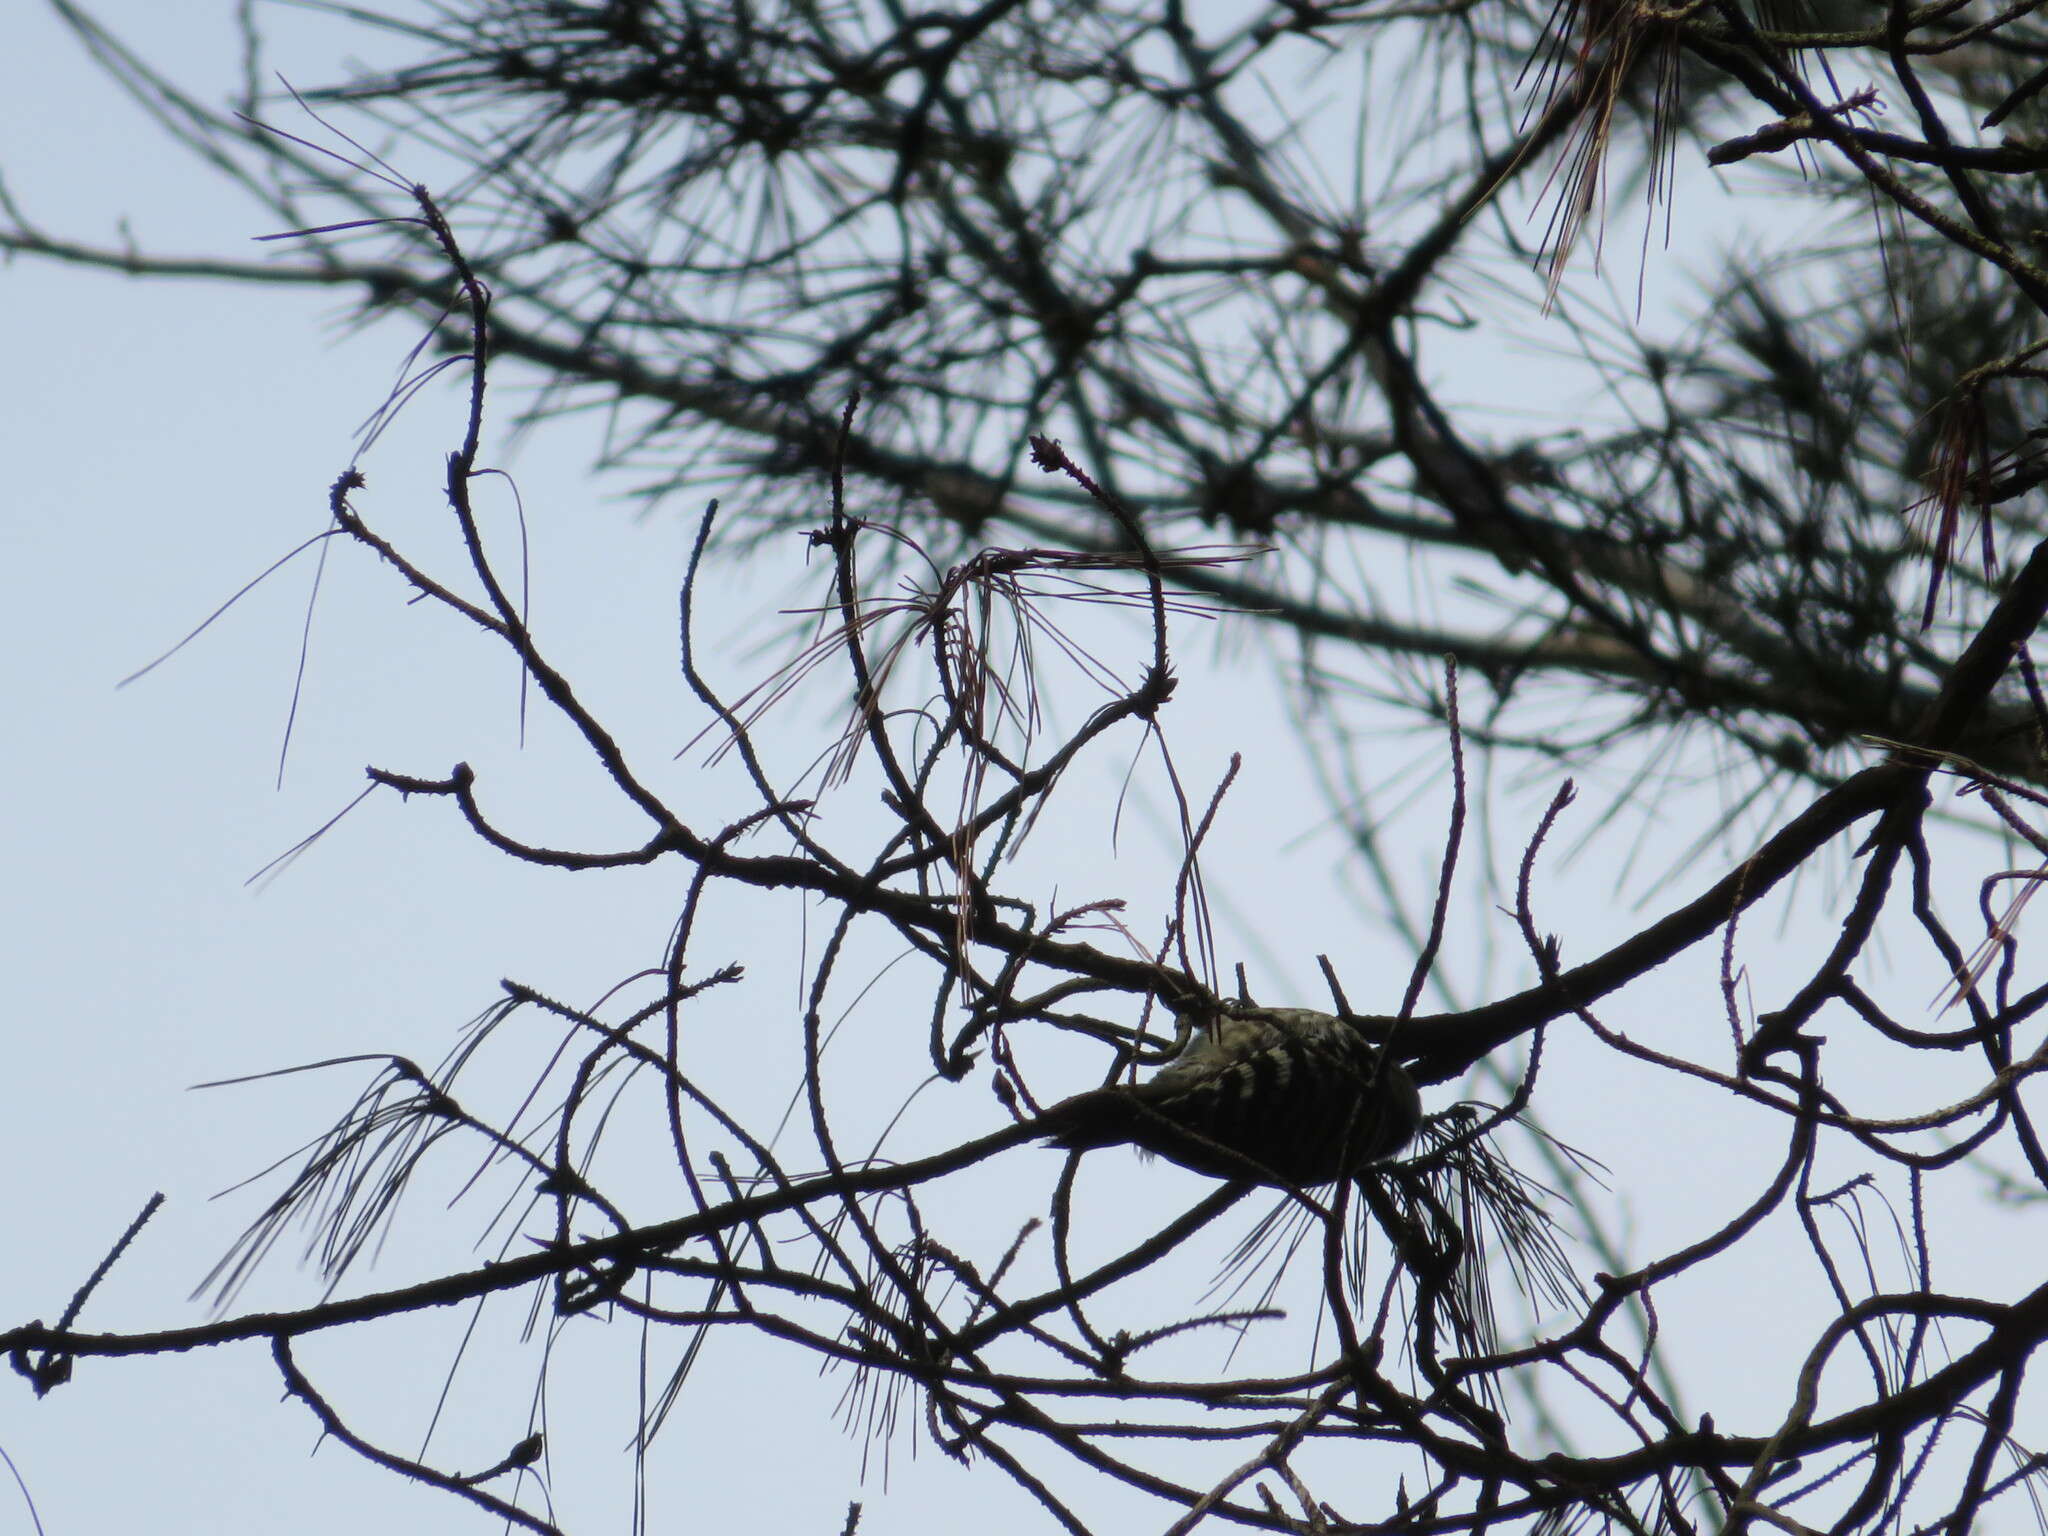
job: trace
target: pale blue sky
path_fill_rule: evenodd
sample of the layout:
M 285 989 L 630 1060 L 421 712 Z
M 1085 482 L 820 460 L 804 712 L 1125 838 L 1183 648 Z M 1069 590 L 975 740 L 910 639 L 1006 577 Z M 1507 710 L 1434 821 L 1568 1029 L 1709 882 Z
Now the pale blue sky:
M 0 429 L 0 618 L 14 732 L 0 764 L 0 852 L 13 894 L 4 941 L 12 1091 L 0 1151 L 18 1172 L 0 1206 L 13 1240 L 0 1274 L 0 1319 L 51 1318 L 152 1190 L 170 1203 L 90 1305 L 83 1327 L 141 1329 L 197 1320 L 186 1294 L 255 1208 L 250 1198 L 206 1201 L 328 1123 L 363 1080 L 347 1070 L 193 1094 L 189 1084 L 356 1052 L 396 1048 L 432 1064 L 507 974 L 582 1001 L 657 954 L 681 888 L 677 871 L 578 878 L 522 868 L 479 849 L 443 807 L 376 799 L 281 876 L 252 891 L 243 882 L 353 797 L 365 762 L 430 775 L 466 758 L 535 839 L 599 847 L 635 833 L 597 794 L 581 752 L 540 715 L 520 748 L 509 662 L 338 548 L 323 592 L 284 789 L 274 783 L 312 565 L 302 558 L 141 684 L 113 687 L 322 522 L 325 486 L 351 458 L 350 430 L 383 397 L 411 335 L 397 326 L 350 336 L 337 296 L 201 282 L 144 283 L 19 259 L 0 272 L 0 342 L 15 381 Z M 51 1532 L 485 1531 L 487 1520 L 325 1446 L 256 1346 L 143 1362 L 81 1362 L 73 1382 L 38 1404 L 19 1381 L 0 1383 L 0 1435 Z M 697 757 L 669 762 L 701 722 L 674 677 L 674 594 L 691 530 L 670 519 L 635 524 L 616 486 L 589 476 L 595 429 L 572 422 L 540 432 L 512 458 L 532 524 L 542 637 L 670 787 L 694 795 Z M 1040 1526 L 1000 1474 L 900 1454 L 888 1489 L 856 1486 L 859 1446 L 827 1421 L 840 1386 L 789 1352 L 749 1358 L 656 1453 L 662 1521 L 808 1531 L 835 1530 L 848 1496 L 871 1501 L 868 1531 L 957 1529 L 963 1508 L 987 1531 Z M 0 166 L 23 209 L 59 233 L 171 253 L 249 255 L 266 223 L 152 131 L 39 6 L 14 19 L 0 65 Z M 1195 635 L 1183 640 L 1177 745 L 1205 784 L 1232 745 L 1250 744 L 1246 776 L 1212 848 L 1211 869 L 1295 986 L 1311 987 L 1319 949 L 1397 991 L 1400 961 L 1384 936 L 1361 934 L 1322 850 L 1274 871 L 1261 851 L 1316 823 L 1272 700 Z M 1636 1098 L 1632 1079 L 1561 1030 L 1542 1101 L 1558 1131 L 1618 1168 L 1643 1252 L 1693 1233 L 1779 1154 L 1778 1130 L 1741 1126 L 1713 1093 Z M 577 1531 L 623 1530 L 632 1331 L 616 1327 L 557 1383 L 555 1410 L 597 1425 L 557 1489 Z M 1072 898 L 1154 895 L 1163 865 L 1138 809 L 1109 857 L 1122 760 L 1106 763 L 1076 826 L 1028 876 Z M 367 517 L 445 552 L 436 464 L 456 421 L 450 397 L 427 395 L 368 465 Z M 447 1366 L 450 1330 L 439 1320 L 387 1329 L 373 1354 L 333 1340 L 307 1345 L 305 1359 L 357 1407 L 402 1392 L 420 1423 Z M 143 54 L 189 84 L 227 84 L 235 58 L 226 5 L 105 6 Z M 522 1434 L 533 1357 L 482 1349 L 468 1376 L 447 1459 L 474 1468 Z M 1719 1032 L 1709 956 L 1656 976 L 1613 1014 L 1627 1028 Z M 784 1018 L 801 935 L 789 906 L 740 916 L 717 934 Z M 1553 923 L 1583 957 L 1634 919 L 1598 863 L 1555 878 Z M 467 1263 L 475 1217 L 427 1197 L 372 1284 L 412 1279 L 420 1262 Z M 1666 1295 L 1666 1327 L 1777 1295 L 1781 1247 Z M 1787 1305 L 1773 1357 L 1690 1358 L 1696 1408 L 1745 1383 L 1780 1387 L 1812 1326 Z M 794 543 L 774 567 L 720 582 L 706 626 L 730 636 L 806 589 Z M 1752 923 L 1760 994 L 1828 929 L 1788 908 Z M 278 66 L 308 81 L 336 73 L 332 21 L 277 12 Z M 281 1262 L 249 1294 L 258 1306 L 311 1301 L 317 1282 Z M 1413 812 L 1413 870 L 1425 873 L 1443 809 L 1437 796 Z M 930 1112 L 993 1125 L 994 1107 L 965 1097 Z M 752 681 L 765 664 L 732 648 L 722 657 L 729 682 Z M 2035 1267 L 2013 1244 L 1984 1243 L 1985 1266 Z M 1019 1153 L 1019 1209 L 1050 1175 Z M 31 1527 L 0 1480 L 0 1536 Z M 1682 848 L 1690 825 L 1676 818 L 1642 834 Z M 728 1019 L 735 1047 L 760 1048 L 743 1009 Z M 749 1464 L 774 1417 L 775 1464 Z M 1833 880 L 1813 879 L 1797 900 L 1816 911 Z M 1640 1168 L 1629 1149 L 1662 1147 L 1663 1165 Z M 517 1333 L 510 1306 L 484 1332 Z

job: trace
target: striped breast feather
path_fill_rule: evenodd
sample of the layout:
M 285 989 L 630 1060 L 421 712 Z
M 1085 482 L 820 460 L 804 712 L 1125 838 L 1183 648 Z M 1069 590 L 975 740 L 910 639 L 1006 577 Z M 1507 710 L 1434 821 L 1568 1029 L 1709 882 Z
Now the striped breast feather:
M 1312 1010 L 1239 1008 L 1218 1013 L 1198 1027 L 1187 1049 L 1145 1083 L 1080 1095 L 1049 1111 L 1054 1144 L 1083 1149 L 1127 1142 L 1209 1176 L 1307 1187 L 1349 1176 L 1405 1145 L 1420 1124 L 1419 1096 L 1409 1075 L 1392 1061 L 1382 1063 L 1373 1044 L 1344 1020 Z

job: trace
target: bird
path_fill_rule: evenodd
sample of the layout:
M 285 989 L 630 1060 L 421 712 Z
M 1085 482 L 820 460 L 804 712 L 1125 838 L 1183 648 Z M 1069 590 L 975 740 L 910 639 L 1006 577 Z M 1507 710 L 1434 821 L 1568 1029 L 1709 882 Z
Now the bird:
M 1413 1079 L 1391 1056 L 1346 1019 L 1312 1009 L 1205 1002 L 1182 1011 L 1193 1030 L 1183 1051 L 1145 1082 L 1107 1087 L 1073 1096 L 1047 1110 L 1050 1144 L 1077 1152 L 1127 1143 L 1210 1177 L 1287 1188 L 1310 1188 L 1355 1176 L 1409 1144 L 1423 1123 L 1419 1092 Z

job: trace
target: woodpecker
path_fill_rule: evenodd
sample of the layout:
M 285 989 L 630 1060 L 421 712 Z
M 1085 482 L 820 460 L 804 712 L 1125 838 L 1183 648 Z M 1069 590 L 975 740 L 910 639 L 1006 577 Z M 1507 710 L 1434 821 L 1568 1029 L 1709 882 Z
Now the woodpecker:
M 1209 1004 L 1196 1015 L 1192 1040 L 1181 1053 L 1144 1083 L 1100 1089 L 1065 1100 L 1048 1111 L 1051 1143 L 1076 1151 L 1130 1143 L 1207 1176 L 1284 1187 L 1311 1187 L 1350 1177 L 1408 1144 L 1422 1123 L 1419 1094 L 1413 1079 L 1354 1026 L 1333 1015 L 1307 1009 Z

